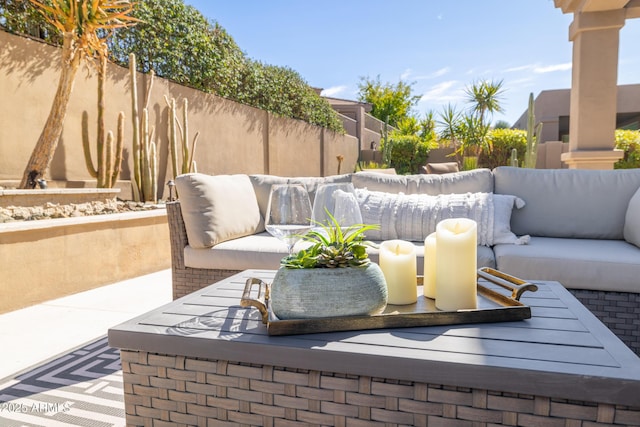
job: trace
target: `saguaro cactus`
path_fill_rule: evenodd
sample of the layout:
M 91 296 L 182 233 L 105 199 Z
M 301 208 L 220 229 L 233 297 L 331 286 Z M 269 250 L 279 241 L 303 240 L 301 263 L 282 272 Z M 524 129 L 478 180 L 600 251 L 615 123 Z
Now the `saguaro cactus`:
M 149 130 L 149 122 L 148 105 L 155 72 L 150 72 L 150 79 L 146 94 L 146 98 L 143 110 L 142 118 L 139 117 L 138 106 L 136 67 L 135 55 L 133 53 L 129 55 L 129 63 L 131 90 L 132 112 L 133 139 L 132 143 L 133 147 L 134 179 L 132 182 L 134 200 L 146 202 L 148 201 L 157 202 L 157 155 L 156 144 L 152 141 L 154 129 Z
M 197 172 L 197 166 L 194 158 L 199 132 L 196 132 L 190 150 L 189 145 L 188 104 L 186 97 L 183 101 L 183 120 L 181 125 L 177 115 L 176 101 L 174 97 L 170 100 L 165 94 L 165 100 L 169 108 L 168 130 L 169 144 L 173 177 L 175 179 L 179 173 L 186 173 Z M 179 158 L 178 153 L 178 145 L 180 145 L 182 160 L 180 170 L 178 167 Z M 178 130 L 181 135 L 178 137 Z
M 82 138 L 86 167 L 92 177 L 97 179 L 97 188 L 111 188 L 114 186 L 121 169 L 123 149 L 124 113 L 120 112 L 118 116 L 116 139 L 116 144 L 114 148 L 114 136 L 112 130 L 105 134 L 104 115 L 104 84 L 106 77 L 107 58 L 104 55 L 100 57 L 100 67 L 98 73 L 98 103 L 97 107 L 98 111 L 97 122 L 97 161 L 95 167 L 91 155 L 88 125 L 88 114 L 85 110 L 82 117 Z
M 528 108 L 527 133 L 527 146 L 523 166 L 526 168 L 535 168 L 537 160 L 537 152 L 538 144 L 542 129 L 543 123 L 541 122 L 536 126 L 535 122 L 534 101 L 533 93 L 530 93 Z

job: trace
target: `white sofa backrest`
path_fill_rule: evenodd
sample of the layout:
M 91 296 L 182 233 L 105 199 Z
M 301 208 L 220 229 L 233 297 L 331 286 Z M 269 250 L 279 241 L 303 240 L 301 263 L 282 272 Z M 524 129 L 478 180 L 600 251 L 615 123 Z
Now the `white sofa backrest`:
M 523 199 L 526 204 L 522 209 L 513 211 L 511 222 L 511 230 L 518 235 L 525 234 L 536 236 L 571 238 L 623 239 L 623 229 L 628 205 L 631 198 L 640 186 L 640 170 L 615 170 L 531 169 L 507 167 L 499 167 L 493 170 L 495 193 L 515 195 Z
M 255 174 L 249 176 L 254 189 L 262 217 L 265 218 L 271 186 L 277 184 L 304 184 L 309 194 L 312 203 L 313 203 L 316 191 L 319 185 L 326 183 L 334 183 L 351 182 L 352 174 L 335 175 L 324 177 L 282 177 L 273 175 Z
M 477 169 L 475 170 L 440 175 L 432 174 L 402 175 L 394 175 L 366 172 L 359 172 L 352 175 L 352 181 L 355 188 L 367 189 L 373 191 L 393 193 L 437 195 L 441 194 L 492 193 L 494 188 L 492 172 L 488 169 Z

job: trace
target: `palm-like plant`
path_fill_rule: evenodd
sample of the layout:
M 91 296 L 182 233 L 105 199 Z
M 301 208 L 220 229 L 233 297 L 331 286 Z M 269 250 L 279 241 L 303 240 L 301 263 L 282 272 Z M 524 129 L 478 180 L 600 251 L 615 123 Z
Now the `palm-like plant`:
M 451 145 L 453 146 L 456 157 L 456 162 L 461 163 L 460 151 L 459 130 L 460 129 L 461 113 L 457 111 L 455 106 L 448 104 L 438 114 L 440 119 L 436 121 L 440 129 L 438 137 L 442 140 L 450 141 Z
M 468 103 L 472 104 L 471 108 L 473 113 L 484 126 L 487 113 L 491 115 L 495 113 L 503 112 L 501 102 L 504 91 L 503 84 L 503 80 L 497 81 L 485 81 L 475 82 L 465 88 L 465 92 Z
M 83 60 L 107 55 L 106 39 L 112 30 L 134 24 L 137 20 L 129 15 L 136 4 L 126 0 L 52 0 L 48 2 L 28 0 L 38 8 L 48 22 L 63 33 L 63 42 L 61 60 L 61 72 L 56 92 L 49 115 L 36 145 L 27 164 L 19 188 L 35 188 L 38 179 L 44 177 L 55 152 L 62 131 L 67 108 L 77 70 Z
M 473 115 L 465 115 L 459 123 L 458 132 L 459 135 L 463 141 L 462 147 L 463 155 L 464 156 L 478 157 L 483 148 L 485 148 L 487 134 L 489 130 L 489 126 L 483 123 L 480 118 Z

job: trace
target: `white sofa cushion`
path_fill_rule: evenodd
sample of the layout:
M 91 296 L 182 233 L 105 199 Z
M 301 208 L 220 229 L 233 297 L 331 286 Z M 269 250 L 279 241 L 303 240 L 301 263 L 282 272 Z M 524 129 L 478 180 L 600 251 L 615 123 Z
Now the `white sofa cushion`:
M 531 169 L 508 167 L 499 167 L 494 169 L 495 193 L 515 195 L 527 202 L 525 208 L 513 212 L 511 230 L 518 235 L 527 234 L 532 236 L 598 239 L 623 239 L 623 231 L 627 209 L 630 200 L 640 186 L 640 169 L 621 170 Z
M 626 213 L 623 232 L 625 241 L 633 244 L 638 247 L 640 247 L 640 187 L 635 193 L 629 202 Z
M 175 180 L 189 245 L 194 248 L 207 248 L 222 242 L 264 231 L 264 226 L 253 187 L 247 175 L 220 175 L 214 176 L 197 173 L 179 175 Z
M 184 248 L 184 258 L 185 266 L 193 268 L 243 270 L 252 268 L 263 269 L 279 269 L 281 259 L 287 255 L 287 247 L 283 242 L 266 232 L 242 237 L 220 243 L 210 248 L 195 248 L 190 245 Z M 297 251 L 310 244 L 306 242 L 298 242 L 293 250 Z
M 477 169 L 473 170 L 440 175 L 430 174 L 404 175 L 392 175 L 369 172 L 360 172 L 353 174 L 351 178 L 355 188 L 367 189 L 371 191 L 376 191 L 392 193 L 417 194 L 427 194 L 432 195 L 458 193 L 488 193 L 493 192 L 493 177 L 490 169 Z
M 531 237 L 529 245 L 497 245 L 493 247 L 497 269 L 504 272 L 526 280 L 551 280 L 559 282 L 568 288 L 640 293 L 640 250 L 633 245 L 622 240 L 586 239 Z
M 255 235 L 243 237 L 218 244 L 211 248 L 198 249 L 187 246 L 184 250 L 184 260 L 185 266 L 193 268 L 220 269 L 243 270 L 252 268 L 263 269 L 279 269 L 281 259 L 287 255 L 286 244 L 264 232 Z M 478 267 L 496 267 L 493 251 L 487 247 L 479 246 L 477 255 L 478 259 Z M 418 274 L 423 274 L 424 242 L 415 242 Z M 367 251 L 372 262 L 379 262 L 378 249 L 368 246 Z M 293 250 L 296 251 L 308 246 L 309 242 L 298 242 Z
M 422 194 L 394 194 L 357 189 L 356 193 L 364 224 L 380 224 L 380 229 L 367 232 L 367 238 L 378 240 L 402 239 L 412 241 L 422 241 L 436 229 L 436 225 L 442 220 L 450 218 L 469 218 L 475 220 L 478 225 L 478 245 L 491 246 L 496 243 L 525 244 L 529 236 L 519 238 L 510 231 L 511 212 L 514 206 L 521 207 L 525 204 L 521 199 L 513 196 L 488 193 L 444 194 L 433 196 Z

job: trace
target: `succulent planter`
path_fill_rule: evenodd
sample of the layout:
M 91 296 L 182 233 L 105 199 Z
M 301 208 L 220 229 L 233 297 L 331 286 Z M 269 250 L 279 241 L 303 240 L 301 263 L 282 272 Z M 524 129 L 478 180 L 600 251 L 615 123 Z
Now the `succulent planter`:
M 278 270 L 271 285 L 270 302 L 273 312 L 280 320 L 336 317 L 378 314 L 385 309 L 387 301 L 387 288 L 383 273 L 378 265 L 374 263 L 368 263 L 365 267 L 343 268 L 323 268 L 293 269 L 282 267 Z

